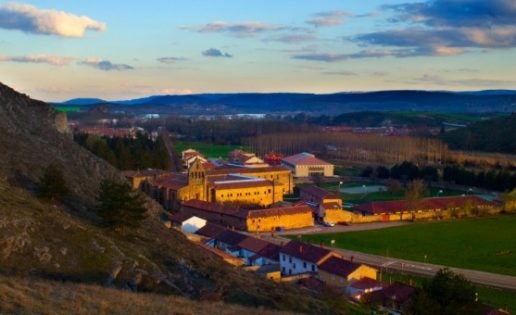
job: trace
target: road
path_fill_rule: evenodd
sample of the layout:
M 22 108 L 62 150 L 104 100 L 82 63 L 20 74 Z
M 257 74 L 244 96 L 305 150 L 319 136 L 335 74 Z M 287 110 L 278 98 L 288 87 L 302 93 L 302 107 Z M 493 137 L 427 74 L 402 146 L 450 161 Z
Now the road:
M 310 234 L 333 233 L 340 233 L 360 231 L 370 230 L 374 230 L 399 226 L 410 224 L 412 222 L 403 222 L 398 221 L 394 222 L 383 222 L 367 223 L 352 225 L 336 225 L 333 227 L 327 227 L 320 225 L 315 225 L 317 226 L 302 229 L 290 230 L 283 232 L 278 232 L 277 235 L 289 235 Z
M 351 259 L 352 256 L 354 262 L 362 263 L 377 267 L 381 271 L 390 270 L 403 272 L 416 275 L 432 277 L 438 271 L 443 268 L 448 268 L 454 272 L 462 275 L 474 283 L 496 288 L 507 289 L 516 291 L 516 277 L 512 276 L 492 273 L 474 270 L 451 267 L 406 260 L 391 257 L 381 256 L 354 251 L 343 249 L 324 246 L 327 248 L 342 255 L 345 259 Z M 278 244 L 284 244 L 290 240 L 280 235 L 261 234 L 262 238 Z M 307 232 L 317 233 L 321 233 L 314 230 Z M 363 228 L 373 229 L 371 225 Z M 302 234 L 298 231 L 291 234 Z

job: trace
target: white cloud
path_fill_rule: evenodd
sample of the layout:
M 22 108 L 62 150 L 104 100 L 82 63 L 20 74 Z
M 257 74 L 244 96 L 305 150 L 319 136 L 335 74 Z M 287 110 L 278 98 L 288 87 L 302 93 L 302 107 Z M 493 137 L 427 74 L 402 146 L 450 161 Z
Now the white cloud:
M 40 9 L 32 5 L 26 4 L 9 3 L 0 7 L 0 28 L 8 29 L 19 30 L 29 33 L 50 35 L 54 35 L 62 37 L 84 37 L 86 30 L 103 31 L 106 29 L 106 24 L 92 19 L 86 16 L 79 16 L 67 12 L 49 9 Z
M 56 56 L 46 55 L 39 55 L 17 56 L 0 56 L 0 62 L 7 62 L 30 63 L 39 63 L 48 64 L 56 66 L 62 66 L 67 65 L 75 59 L 71 57 Z
M 131 66 L 126 64 L 115 64 L 108 60 L 103 60 L 94 58 L 90 58 L 79 62 L 80 65 L 85 65 L 104 71 L 118 71 L 131 70 L 135 68 Z

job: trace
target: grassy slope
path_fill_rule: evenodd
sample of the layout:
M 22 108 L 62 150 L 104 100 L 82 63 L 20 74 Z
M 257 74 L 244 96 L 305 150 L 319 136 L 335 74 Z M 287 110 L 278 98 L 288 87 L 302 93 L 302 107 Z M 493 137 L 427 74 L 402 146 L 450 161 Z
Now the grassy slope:
M 67 283 L 37 280 L 26 278 L 0 276 L 0 313 L 4 314 L 173 314 L 240 314 L 289 314 L 291 313 L 267 310 L 263 308 L 249 308 L 217 302 L 206 302 L 194 301 L 179 297 L 154 294 L 138 294 L 92 285 Z
M 328 244 L 330 240 L 334 238 L 336 246 L 343 248 L 381 255 L 385 255 L 417 261 L 424 261 L 424 256 L 427 255 L 427 262 L 465 268 L 512 275 L 516 275 L 516 216 L 506 216 L 502 217 L 459 220 L 455 221 L 424 223 L 417 223 L 405 226 L 379 230 L 333 234 L 306 235 L 302 238 L 318 244 L 321 240 Z

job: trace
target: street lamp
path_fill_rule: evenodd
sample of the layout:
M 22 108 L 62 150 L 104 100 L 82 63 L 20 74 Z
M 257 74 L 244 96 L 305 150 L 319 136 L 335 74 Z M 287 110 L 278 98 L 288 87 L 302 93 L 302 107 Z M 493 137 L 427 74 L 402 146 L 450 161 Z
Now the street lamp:
M 443 190 L 442 189 L 438 190 L 438 191 L 436 195 L 436 197 L 440 197 L 438 196 L 443 193 Z

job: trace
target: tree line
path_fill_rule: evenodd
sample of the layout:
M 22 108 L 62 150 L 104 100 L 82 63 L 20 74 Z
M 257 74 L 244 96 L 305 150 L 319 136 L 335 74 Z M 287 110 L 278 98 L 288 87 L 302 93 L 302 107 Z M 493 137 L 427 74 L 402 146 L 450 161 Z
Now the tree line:
M 388 168 L 384 166 L 379 166 L 375 168 L 371 166 L 364 168 L 361 173 L 361 177 L 373 177 L 383 179 L 412 180 L 421 179 L 427 182 L 435 182 L 442 180 L 447 182 L 465 186 L 470 186 L 499 191 L 510 191 L 516 187 L 516 173 L 508 171 L 507 169 L 472 170 L 456 165 L 448 165 L 441 169 L 433 166 L 419 166 L 409 161 L 405 161 Z
M 149 138 L 142 133 L 138 133 L 136 138 L 117 137 L 111 138 L 88 134 L 75 134 L 74 139 L 77 143 L 84 147 L 99 157 L 104 159 L 114 166 L 121 170 L 132 170 L 152 168 L 167 170 L 171 169 L 171 162 L 164 140 L 160 136 L 155 141 Z

